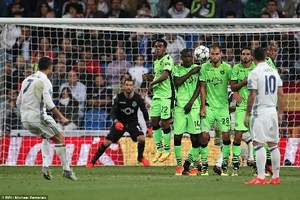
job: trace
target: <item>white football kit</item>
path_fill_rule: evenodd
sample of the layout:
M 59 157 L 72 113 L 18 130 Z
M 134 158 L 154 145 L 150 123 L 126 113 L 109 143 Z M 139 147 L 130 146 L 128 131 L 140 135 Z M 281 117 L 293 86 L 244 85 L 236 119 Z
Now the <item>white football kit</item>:
M 278 143 L 279 139 L 278 121 L 276 105 L 277 105 L 277 99 L 278 87 L 282 87 L 282 81 L 277 71 L 271 68 L 266 62 L 262 62 L 257 65 L 257 67 L 250 72 L 248 78 L 248 83 L 247 85 L 249 90 L 257 90 L 257 95 L 255 98 L 252 110 L 252 115 L 251 132 L 253 141 L 261 143 L 270 142 Z
M 58 133 L 58 128 L 56 123 L 54 119 L 46 113 L 46 109 L 51 110 L 55 108 L 55 106 L 52 100 L 52 85 L 50 81 L 47 76 L 43 72 L 37 71 L 36 73 L 28 77 L 22 82 L 22 86 L 19 95 L 17 99 L 17 106 L 21 113 L 21 120 L 25 128 L 33 134 L 38 136 L 42 136 L 48 139 L 52 137 Z

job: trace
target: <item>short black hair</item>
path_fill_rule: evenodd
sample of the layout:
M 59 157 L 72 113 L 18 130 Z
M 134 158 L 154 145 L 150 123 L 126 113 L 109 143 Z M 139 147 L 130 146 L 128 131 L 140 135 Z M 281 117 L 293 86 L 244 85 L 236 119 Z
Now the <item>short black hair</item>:
M 264 48 L 260 47 L 258 47 L 254 49 L 252 53 L 253 57 L 258 61 L 264 61 L 266 57 L 266 54 Z
M 133 82 L 134 85 L 135 81 L 131 78 L 127 78 L 124 80 L 124 84 L 128 81 L 129 82 Z
M 165 40 L 161 38 L 160 38 L 156 40 L 155 43 L 158 42 L 162 42 L 165 48 L 166 46 L 167 48 L 167 44 L 166 40 Z
M 183 49 L 180 53 L 181 56 L 186 53 L 193 53 L 193 49 L 189 48 L 184 48 L 186 49 Z
M 249 50 L 251 53 L 252 55 L 252 49 L 249 47 L 244 47 L 243 49 L 242 47 L 241 53 L 241 55 L 244 50 Z
M 41 70 L 47 70 L 49 66 L 53 65 L 52 64 L 52 62 L 51 58 L 47 57 L 43 57 L 39 59 L 38 65 L 38 69 Z

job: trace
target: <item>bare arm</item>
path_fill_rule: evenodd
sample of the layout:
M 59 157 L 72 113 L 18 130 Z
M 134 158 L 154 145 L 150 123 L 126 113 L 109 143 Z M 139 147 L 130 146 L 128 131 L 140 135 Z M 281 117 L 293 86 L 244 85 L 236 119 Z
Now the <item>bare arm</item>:
M 246 116 L 250 116 L 250 112 L 251 113 L 255 98 L 257 95 L 257 90 L 252 89 L 249 94 L 247 103 Z
M 174 81 L 176 86 L 179 86 L 183 84 L 190 76 L 194 74 L 199 73 L 200 68 L 198 67 L 195 68 L 191 70 L 186 74 L 180 77 L 174 77 Z
M 201 108 L 205 108 L 206 94 L 206 82 L 200 82 L 200 87 L 201 101 Z
M 198 81 L 197 84 L 196 88 L 192 97 L 189 102 L 189 104 L 193 104 L 197 97 L 199 96 L 200 92 L 200 81 Z
M 244 80 L 239 83 L 238 82 L 234 80 L 235 81 L 230 81 L 231 89 L 233 92 L 240 90 L 241 88 L 247 84 L 247 78 L 244 79 Z
M 154 77 L 152 74 L 143 74 L 142 76 L 143 80 L 153 81 Z
M 152 86 L 156 84 L 160 83 L 167 79 L 169 77 L 170 71 L 166 70 L 164 70 L 162 74 L 159 78 L 152 82 L 151 83 Z
M 282 87 L 278 87 L 278 115 L 282 115 L 283 113 L 284 99 L 284 93 Z

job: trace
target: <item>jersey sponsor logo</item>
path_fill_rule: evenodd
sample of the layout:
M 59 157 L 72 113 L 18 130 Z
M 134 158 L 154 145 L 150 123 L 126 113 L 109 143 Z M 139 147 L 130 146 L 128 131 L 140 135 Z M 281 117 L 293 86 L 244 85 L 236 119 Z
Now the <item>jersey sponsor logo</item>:
M 124 114 L 129 115 L 133 113 L 134 113 L 134 109 L 132 109 L 128 107 L 124 109 L 121 109 L 121 112 L 126 113 Z
M 171 65 L 168 61 L 167 63 L 166 61 L 165 66 L 170 66 Z
M 223 84 L 223 80 L 222 80 L 217 77 L 213 77 L 212 79 L 207 79 L 207 81 L 206 82 L 213 85 L 214 86 L 220 85 Z
M 126 102 L 121 101 L 118 103 L 122 104 L 126 104 Z
M 198 80 L 198 78 L 194 77 L 189 77 L 187 81 L 188 84 L 190 84 L 194 82 L 197 82 Z

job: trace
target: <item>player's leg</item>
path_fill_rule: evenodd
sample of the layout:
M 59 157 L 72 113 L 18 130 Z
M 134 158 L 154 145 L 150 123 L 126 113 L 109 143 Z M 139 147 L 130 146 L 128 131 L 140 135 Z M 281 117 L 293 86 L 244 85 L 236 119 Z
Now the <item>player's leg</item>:
M 232 147 L 233 154 L 232 161 L 233 167 L 233 171 L 232 176 L 238 176 L 239 169 L 240 163 L 241 148 L 241 144 L 243 133 L 248 131 L 248 129 L 244 124 L 244 120 L 246 112 L 245 111 L 242 107 L 242 109 L 237 108 L 235 114 L 235 132 L 234 139 Z
M 222 139 L 223 143 L 222 150 L 222 171 L 221 175 L 224 176 L 228 176 L 228 161 L 230 154 L 230 148 L 231 143 L 229 131 L 230 127 L 230 123 L 229 112 L 226 110 L 214 110 L 214 116 L 216 116 L 216 119 L 217 125 L 222 133 Z
M 113 143 L 115 143 L 119 141 L 119 140 L 123 135 L 125 131 L 124 129 L 123 131 L 115 130 L 117 129 L 113 126 L 112 126 L 109 133 L 106 137 L 103 143 L 98 147 L 97 151 L 94 155 L 92 159 L 86 166 L 88 168 L 92 168 L 98 160 L 103 154 L 109 146 Z
M 50 180 L 52 179 L 52 177 L 50 173 L 49 166 L 49 161 L 50 149 L 51 145 L 50 147 L 50 141 L 47 139 L 43 138 L 41 147 L 42 155 L 42 171 L 45 179 Z
M 161 156 L 163 152 L 162 136 L 162 132 L 160 124 L 161 105 L 161 100 L 159 99 L 153 99 L 151 103 L 150 113 L 152 126 L 153 133 L 153 137 L 157 150 L 156 154 L 152 161 L 154 163 L 158 161 Z
M 174 113 L 173 120 L 174 120 L 173 124 L 174 130 L 173 129 L 174 137 L 174 150 L 177 166 L 176 165 L 175 175 L 182 175 L 183 170 L 182 161 L 182 145 L 181 145 L 183 133 L 187 132 L 186 131 L 187 121 L 186 117 L 188 116 L 184 114 L 184 109 L 179 107 L 175 107 L 174 109 Z
M 222 171 L 222 133 L 219 128 L 215 124 L 214 128 L 215 134 L 214 141 L 214 145 L 219 146 L 221 151 L 218 156 L 217 161 L 213 168 L 213 170 L 216 174 L 221 175 Z
M 266 163 L 265 172 L 266 176 L 270 176 L 271 173 L 271 175 L 273 174 L 272 165 L 271 157 L 271 153 L 268 147 L 268 145 L 266 142 L 264 146 L 266 150 Z
M 251 129 L 253 139 L 253 143 L 256 154 L 257 177 L 250 181 L 245 183 L 246 184 L 266 184 L 265 173 L 266 155 L 266 151 L 264 147 L 264 143 L 266 142 L 266 137 L 265 135 L 266 131 L 265 131 L 268 126 L 268 124 L 262 119 L 266 117 L 254 117 L 252 118 Z
M 170 156 L 171 150 L 170 148 L 171 134 L 170 120 L 171 116 L 171 100 L 169 99 L 161 99 L 161 123 L 163 130 L 163 131 L 164 151 L 159 159 L 159 162 L 164 162 Z
M 268 139 L 268 148 L 271 154 L 272 159 L 273 173 L 272 177 L 268 183 L 269 184 L 280 184 L 280 180 L 279 176 L 280 170 L 280 154 L 278 146 L 279 137 L 278 124 L 277 116 L 272 116 L 272 119 L 268 121 L 270 121 L 270 127 L 272 127 L 273 128 L 269 130 Z
M 145 158 L 143 154 L 144 154 L 145 144 L 145 136 L 139 124 L 135 125 L 134 125 L 127 130 L 127 133 L 128 131 L 130 135 L 132 140 L 135 142 L 137 142 L 137 153 L 138 153 L 137 157 L 137 161 L 141 163 L 146 167 L 149 167 L 150 165 L 149 161 Z

